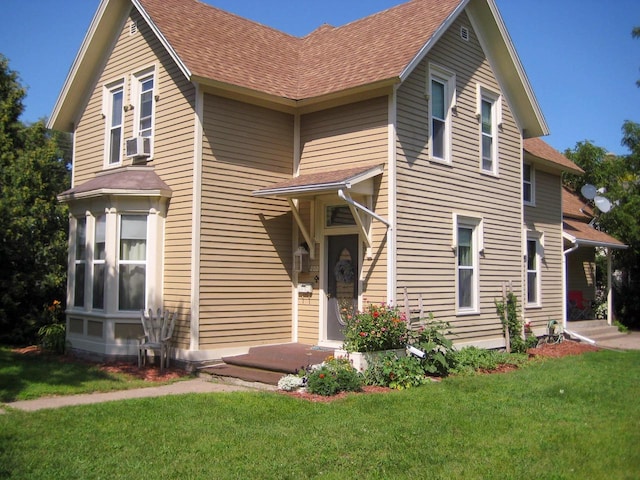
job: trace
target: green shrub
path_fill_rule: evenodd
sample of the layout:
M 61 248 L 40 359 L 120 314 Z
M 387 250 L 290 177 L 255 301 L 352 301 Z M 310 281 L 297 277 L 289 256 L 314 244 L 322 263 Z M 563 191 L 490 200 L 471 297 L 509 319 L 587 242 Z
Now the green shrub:
M 399 357 L 395 352 L 389 352 L 371 363 L 364 374 L 366 384 L 371 385 L 375 385 L 388 387 L 399 390 L 421 385 L 427 383 L 428 379 L 425 374 L 424 368 L 420 360 L 412 356 L 405 356 Z
M 44 349 L 54 353 L 64 354 L 66 349 L 66 327 L 64 323 L 52 323 L 54 324 L 43 325 L 38 331 L 38 335 L 41 344 Z
M 452 361 L 451 354 L 453 346 L 452 342 L 446 335 L 451 333 L 448 323 L 436 322 L 433 321 L 433 316 L 431 313 L 429 322 L 422 323 L 419 328 L 413 331 L 411 345 L 425 353 L 425 359 L 420 359 L 420 363 L 425 373 L 429 374 L 446 375 L 451 367 Z
M 495 300 L 496 311 L 503 325 L 503 327 L 508 333 L 510 341 L 510 346 L 511 352 L 520 353 L 524 353 L 527 347 L 526 346 L 525 341 L 522 337 L 522 324 L 518 314 L 518 301 L 516 296 L 512 291 L 507 294 L 506 302 Z
M 469 375 L 481 370 L 494 370 L 500 365 L 508 364 L 517 365 L 521 365 L 526 362 L 527 358 L 526 354 L 507 353 L 502 351 L 482 349 L 474 346 L 468 346 L 456 351 L 452 355 L 453 364 L 450 372 L 460 375 Z
M 347 359 L 341 359 L 331 358 L 320 366 L 308 373 L 306 385 L 308 392 L 325 396 L 331 396 L 343 391 L 361 391 L 363 384 L 363 377 L 351 365 Z

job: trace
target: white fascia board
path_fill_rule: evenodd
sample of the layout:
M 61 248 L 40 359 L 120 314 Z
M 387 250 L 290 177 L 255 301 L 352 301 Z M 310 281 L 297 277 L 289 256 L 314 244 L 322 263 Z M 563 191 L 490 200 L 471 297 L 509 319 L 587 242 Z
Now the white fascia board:
M 460 3 L 434 33 L 430 39 L 425 44 L 418 53 L 404 69 L 401 73 L 399 78 L 401 83 L 405 81 L 408 77 L 426 56 L 430 50 L 444 34 L 455 21 L 459 14 L 466 8 L 470 1 L 471 0 L 465 0 Z

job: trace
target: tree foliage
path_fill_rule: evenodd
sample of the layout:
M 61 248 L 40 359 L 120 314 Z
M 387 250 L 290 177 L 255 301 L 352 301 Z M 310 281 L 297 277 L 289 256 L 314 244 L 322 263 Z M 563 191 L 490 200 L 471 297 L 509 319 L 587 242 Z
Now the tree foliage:
M 22 112 L 25 93 L 17 74 L 9 69 L 8 61 L 0 54 L 0 260 L 0 341 L 18 343 L 33 341 L 37 328 L 52 319 L 45 313 L 54 300 L 64 301 L 66 285 L 67 231 L 68 220 L 66 207 L 57 202 L 56 195 L 69 187 L 69 140 L 66 135 L 47 130 L 43 120 L 27 126 L 18 119 Z
M 614 254 L 614 268 L 622 273 L 620 282 L 615 285 L 616 300 L 614 304 L 617 316 L 622 322 L 631 327 L 640 325 L 640 153 L 640 125 L 627 120 L 622 127 L 622 144 L 629 148 L 631 154 L 622 156 L 613 155 L 587 141 L 577 143 L 575 149 L 566 151 L 565 155 L 581 167 L 585 172 L 584 176 L 568 175 L 564 176 L 564 184 L 578 192 L 584 184 L 591 184 L 606 191 L 605 196 L 615 205 L 609 212 L 603 213 L 595 209 L 596 217 L 595 226 L 625 243 L 629 248 L 625 250 L 617 250 Z

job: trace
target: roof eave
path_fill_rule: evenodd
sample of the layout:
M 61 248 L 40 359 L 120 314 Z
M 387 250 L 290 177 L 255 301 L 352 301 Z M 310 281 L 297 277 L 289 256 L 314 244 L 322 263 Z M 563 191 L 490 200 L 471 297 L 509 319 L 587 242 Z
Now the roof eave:
M 154 197 L 171 198 L 172 194 L 171 190 L 161 189 L 142 189 L 136 190 L 122 189 L 102 188 L 84 192 L 74 193 L 76 192 L 67 193 L 63 193 L 57 196 L 58 201 L 61 203 L 67 203 L 94 198 L 109 196 L 128 197 Z
M 576 165 L 575 168 L 571 166 L 566 165 L 562 165 L 556 162 L 551 161 L 530 153 L 531 152 L 527 152 L 528 159 L 533 161 L 536 165 L 540 165 L 544 167 L 548 170 L 558 171 L 565 172 L 573 174 L 582 175 L 586 172 Z

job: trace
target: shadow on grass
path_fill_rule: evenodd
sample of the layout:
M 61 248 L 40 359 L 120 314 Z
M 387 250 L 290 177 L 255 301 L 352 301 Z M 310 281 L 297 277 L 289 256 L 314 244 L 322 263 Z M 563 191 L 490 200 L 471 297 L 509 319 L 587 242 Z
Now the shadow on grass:
M 4 347 L 0 349 L 0 402 L 9 402 L 48 395 L 52 395 L 68 393 L 94 382 L 122 383 L 122 380 L 111 374 L 101 371 L 97 366 L 71 361 L 54 355 L 42 354 L 21 354 Z

